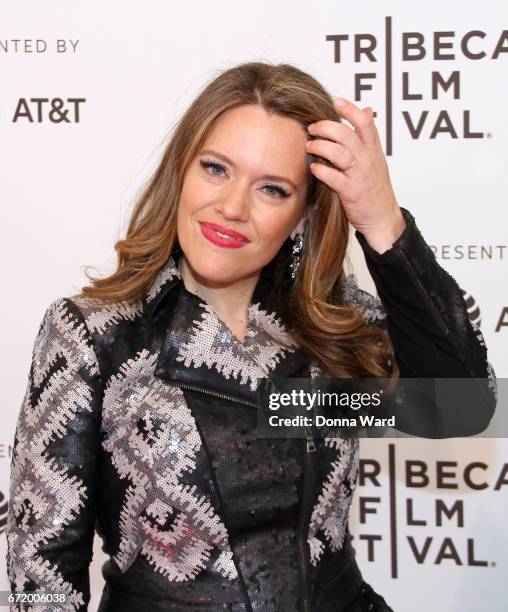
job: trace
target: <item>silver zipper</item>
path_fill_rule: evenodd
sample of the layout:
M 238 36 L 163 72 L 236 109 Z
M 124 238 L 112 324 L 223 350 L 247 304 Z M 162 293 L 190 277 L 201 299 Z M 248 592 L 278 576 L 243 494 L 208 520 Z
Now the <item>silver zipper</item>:
M 210 395 L 247 405 L 251 407 L 258 408 L 257 403 L 235 396 L 228 394 L 212 390 L 194 385 L 190 383 L 182 383 L 177 381 L 178 386 L 191 390 L 201 392 Z
M 307 448 L 307 452 L 315 452 L 316 448 L 314 440 L 312 434 L 305 427 L 304 431 L 307 439 L 307 443 L 306 448 Z
M 310 599 L 310 562 L 308 544 L 307 540 L 308 534 L 309 522 L 312 511 L 310 507 L 312 486 L 314 480 L 313 457 L 310 453 L 316 450 L 313 439 L 309 437 L 307 430 L 306 431 L 307 439 L 307 451 L 304 455 L 304 466 L 301 514 L 296 528 L 297 532 L 296 536 L 298 549 L 301 572 L 302 587 L 302 612 L 312 612 L 312 607 Z

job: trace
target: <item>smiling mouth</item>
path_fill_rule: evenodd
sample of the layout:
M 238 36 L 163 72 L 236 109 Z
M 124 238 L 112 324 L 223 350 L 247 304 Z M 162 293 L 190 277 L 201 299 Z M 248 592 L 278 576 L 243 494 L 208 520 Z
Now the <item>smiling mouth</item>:
M 219 247 L 228 248 L 238 248 L 248 244 L 249 240 L 241 234 L 232 231 L 229 233 L 218 228 L 222 227 L 216 224 L 204 222 L 199 222 L 202 235 L 208 240 Z
M 200 224 L 212 230 L 223 237 L 235 239 L 245 242 L 249 241 L 246 236 L 237 232 L 230 230 L 219 225 L 214 223 L 208 222 L 200 221 Z

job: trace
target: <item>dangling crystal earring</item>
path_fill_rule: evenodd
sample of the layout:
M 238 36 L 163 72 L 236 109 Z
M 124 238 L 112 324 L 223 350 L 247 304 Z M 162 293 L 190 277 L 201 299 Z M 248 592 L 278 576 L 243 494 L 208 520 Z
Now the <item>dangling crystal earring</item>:
M 300 262 L 301 254 L 302 250 L 303 250 L 305 234 L 307 229 L 307 222 L 303 232 L 298 234 L 294 241 L 294 244 L 292 248 L 292 260 L 290 266 L 290 270 L 291 278 L 294 279 Z

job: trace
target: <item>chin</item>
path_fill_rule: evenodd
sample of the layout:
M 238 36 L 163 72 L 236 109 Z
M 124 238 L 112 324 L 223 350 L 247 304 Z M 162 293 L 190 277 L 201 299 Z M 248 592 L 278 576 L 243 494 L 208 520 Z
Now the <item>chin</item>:
M 187 255 L 187 260 L 195 274 L 204 280 L 213 283 L 227 284 L 236 282 L 247 275 L 253 274 L 257 271 L 252 269 L 252 260 L 249 267 L 242 265 L 242 260 L 237 253 L 238 250 L 225 251 L 224 253 L 218 252 L 213 249 L 198 250 L 192 250 Z

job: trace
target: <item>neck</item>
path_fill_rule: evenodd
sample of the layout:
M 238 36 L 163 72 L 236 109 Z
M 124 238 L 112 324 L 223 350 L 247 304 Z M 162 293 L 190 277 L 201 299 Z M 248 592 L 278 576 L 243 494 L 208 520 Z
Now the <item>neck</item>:
M 238 338 L 243 341 L 248 321 L 248 310 L 261 271 L 231 283 L 226 284 L 209 281 L 194 271 L 185 257 L 182 253 L 179 263 L 178 268 L 186 289 L 208 303 Z

